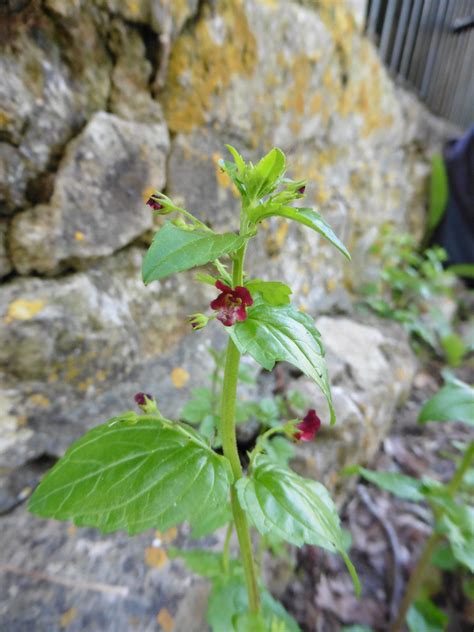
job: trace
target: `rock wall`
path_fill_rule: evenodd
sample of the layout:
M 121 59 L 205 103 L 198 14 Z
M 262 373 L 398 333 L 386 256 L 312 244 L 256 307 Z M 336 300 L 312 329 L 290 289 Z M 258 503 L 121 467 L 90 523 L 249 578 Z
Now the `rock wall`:
M 308 201 L 318 207 L 355 255 L 351 266 L 313 233 L 282 221 L 270 222 L 249 250 L 249 263 L 258 275 L 289 281 L 301 307 L 314 313 L 348 309 L 352 289 L 365 278 L 365 255 L 381 225 L 389 221 L 418 235 L 422 231 L 429 151 L 443 136 L 414 98 L 394 88 L 350 8 L 355 2 L 268 0 L 67 0 L 11 0 L 0 9 L 0 273 L 3 279 L 0 291 L 0 367 L 4 381 L 0 396 L 0 448 L 6 463 L 12 467 L 45 452 L 59 452 L 64 446 L 55 432 L 69 439 L 79 432 L 74 407 L 90 405 L 86 426 L 99 420 L 91 415 L 107 411 L 117 389 L 144 362 L 152 361 L 181 340 L 186 330 L 184 316 L 208 304 L 213 290 L 192 285 L 192 274 L 143 287 L 139 275 L 140 261 L 155 221 L 144 201 L 153 188 L 163 189 L 217 229 L 235 229 L 237 200 L 228 180 L 215 168 L 226 142 L 230 142 L 252 160 L 276 144 L 287 153 L 292 175 L 309 180 Z M 199 354 L 188 358 L 187 373 L 200 366 Z M 161 398 L 158 376 L 147 384 Z M 206 346 L 206 335 L 202 332 L 200 346 Z

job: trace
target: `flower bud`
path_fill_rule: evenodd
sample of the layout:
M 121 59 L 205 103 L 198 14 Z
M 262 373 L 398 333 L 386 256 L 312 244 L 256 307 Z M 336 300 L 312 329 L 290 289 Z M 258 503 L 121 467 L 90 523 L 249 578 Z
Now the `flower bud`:
M 194 331 L 195 330 L 199 330 L 204 328 L 208 323 L 210 319 L 208 317 L 201 313 L 196 313 L 189 316 L 189 321 Z
M 158 411 L 157 407 L 156 402 L 152 395 L 142 392 L 138 392 L 134 397 L 136 404 L 146 413 L 150 414 L 155 413 Z

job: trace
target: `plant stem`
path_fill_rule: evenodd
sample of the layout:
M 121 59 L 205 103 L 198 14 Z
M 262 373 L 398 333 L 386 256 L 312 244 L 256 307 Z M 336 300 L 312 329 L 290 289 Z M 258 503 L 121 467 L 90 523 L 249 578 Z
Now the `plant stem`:
M 224 542 L 223 549 L 223 570 L 225 575 L 228 575 L 229 573 L 230 540 L 232 535 L 233 529 L 233 522 L 230 522 L 228 526 Z
M 426 543 L 420 558 L 410 577 L 397 617 L 390 628 L 390 632 L 400 632 L 404 624 L 407 613 L 412 603 L 416 598 L 421 584 L 432 556 L 439 543 L 443 538 L 443 535 L 433 531 Z M 460 464 L 446 488 L 452 498 L 455 495 L 463 481 L 464 476 L 474 459 L 474 443 L 471 443 L 464 454 Z
M 260 601 L 253 555 L 252 544 L 246 516 L 240 505 L 235 488 L 235 484 L 243 475 L 242 469 L 238 452 L 235 427 L 235 409 L 240 358 L 240 353 L 230 337 L 227 347 L 223 383 L 221 421 L 220 428 L 224 455 L 229 460 L 234 477 L 234 484 L 231 489 L 231 502 L 234 522 L 238 538 L 248 594 L 250 613 L 258 613 L 260 609 Z M 245 246 L 237 252 L 234 262 L 233 273 L 233 282 L 235 286 L 241 284 L 243 279 L 243 260 L 245 253 Z

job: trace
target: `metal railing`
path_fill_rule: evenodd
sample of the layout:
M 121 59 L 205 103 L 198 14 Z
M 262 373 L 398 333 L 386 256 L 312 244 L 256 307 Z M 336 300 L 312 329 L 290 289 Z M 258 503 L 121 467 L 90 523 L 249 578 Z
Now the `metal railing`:
M 369 0 L 367 7 L 366 32 L 378 47 L 382 59 L 392 73 L 408 83 L 435 114 L 440 115 L 464 128 L 474 123 L 474 0 Z

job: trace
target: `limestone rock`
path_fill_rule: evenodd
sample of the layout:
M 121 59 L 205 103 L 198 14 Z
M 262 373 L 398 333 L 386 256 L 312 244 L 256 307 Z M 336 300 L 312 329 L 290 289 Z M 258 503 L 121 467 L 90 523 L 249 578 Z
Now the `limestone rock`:
M 117 58 L 112 73 L 112 88 L 110 96 L 110 111 L 127 120 L 148 123 L 163 122 L 163 113 L 160 104 L 152 98 L 149 85 L 152 78 L 153 69 L 151 64 L 147 58 L 144 41 L 138 31 L 127 26 L 119 20 L 114 20 L 111 26 L 111 32 L 109 36 L 109 45 Z
M 12 222 L 11 235 L 11 252 L 15 269 L 21 274 L 34 272 L 54 273 L 69 265 L 78 267 L 85 262 L 108 255 L 131 242 L 152 226 L 152 214 L 144 202 L 151 189 L 163 187 L 165 180 L 165 160 L 169 141 L 166 127 L 158 124 L 150 125 L 128 122 L 106 113 L 97 113 L 77 139 L 69 145 L 56 179 L 54 193 L 49 205 L 41 205 L 17 215 Z
M 9 213 L 27 204 L 26 190 L 29 180 L 46 171 L 54 164 L 70 137 L 79 130 L 90 113 L 105 106 L 109 90 L 110 81 L 108 76 L 111 64 L 104 42 L 100 38 L 90 14 L 86 12 L 78 20 L 66 21 L 59 26 L 45 15 L 33 17 L 33 23 L 14 30 L 6 41 L 1 43 L 0 68 L 0 140 L 5 141 L 14 147 L 15 151 L 1 151 L 0 158 L 0 211 Z

